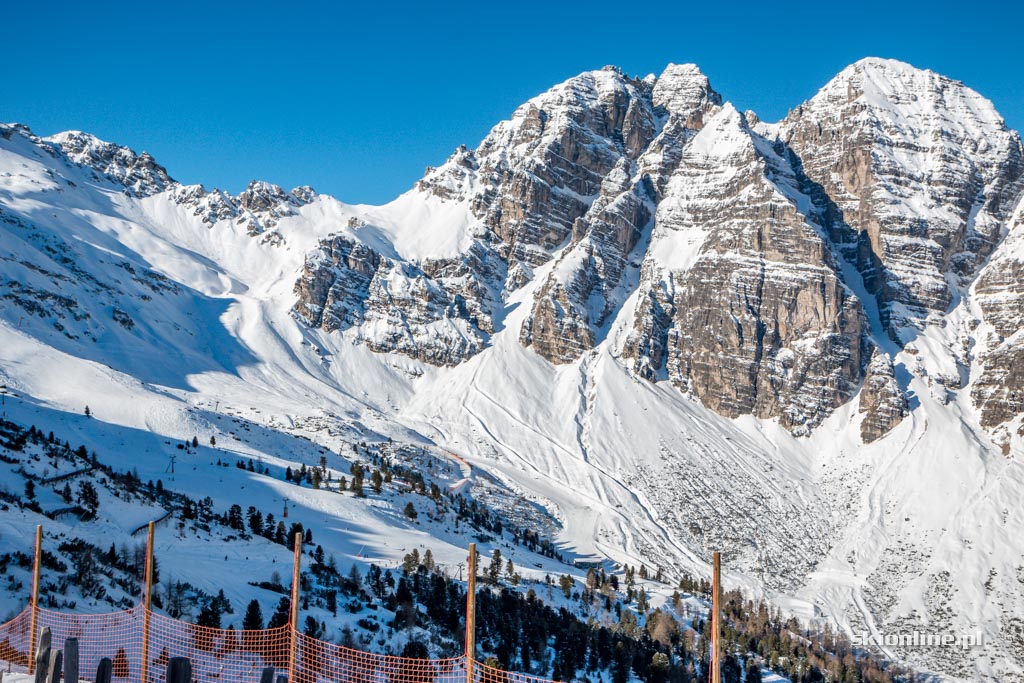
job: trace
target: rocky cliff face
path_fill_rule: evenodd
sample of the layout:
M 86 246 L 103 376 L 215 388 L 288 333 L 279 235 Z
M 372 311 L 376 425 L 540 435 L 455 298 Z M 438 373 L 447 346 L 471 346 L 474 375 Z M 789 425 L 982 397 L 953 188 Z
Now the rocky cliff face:
M 623 352 L 642 376 L 655 377 L 662 368 L 673 383 L 722 414 L 779 417 L 788 428 L 804 433 L 854 394 L 860 382 L 868 343 L 866 324 L 859 300 L 841 282 L 830 247 L 812 213 L 809 199 L 801 194 L 787 158 L 749 127 L 740 113 L 727 104 L 686 147 L 659 207 L 650 248 L 645 259 L 637 313 Z
M 669 176 L 678 163 L 683 146 L 702 124 L 704 115 L 720 106 L 721 99 L 711 88 L 707 78 L 693 65 L 671 65 L 634 103 L 645 119 L 655 121 L 657 133 L 634 160 L 635 148 L 630 148 L 631 154 L 621 158 L 602 181 L 599 195 L 585 215 L 575 220 L 570 244 L 535 296 L 531 313 L 522 327 L 520 339 L 547 359 L 559 363 L 572 362 L 594 345 L 602 329 L 621 303 L 620 285 L 628 257 L 641 240 L 654 214 L 656 204 Z
M 584 215 L 601 191 L 603 180 L 623 160 L 636 159 L 657 131 L 651 104 L 651 82 L 626 78 L 619 69 L 607 67 L 603 70 L 581 74 L 533 99 L 516 110 L 510 120 L 497 125 L 472 154 L 460 149 L 442 168 L 428 175 L 419 186 L 442 197 L 467 198 L 474 212 L 493 233 L 509 263 L 508 288 L 515 289 L 532 278 L 533 268 L 549 261 L 554 251 L 572 236 L 575 222 Z
M 781 135 L 801 159 L 802 170 L 834 206 L 828 224 L 831 235 L 862 274 L 869 291 L 877 297 L 883 320 L 893 337 L 905 342 L 930 318 L 946 313 L 959 288 L 970 284 L 979 267 L 1000 241 L 1000 232 L 1020 191 L 1024 164 L 1020 136 L 1009 130 L 990 102 L 959 82 L 891 60 L 865 59 L 845 69 L 809 101 L 795 108 L 781 125 Z
M 71 162 L 92 168 L 113 182 L 122 185 L 129 194 L 140 197 L 149 196 L 163 191 L 177 184 L 167 174 L 165 169 L 161 166 L 146 152 L 138 154 L 129 148 L 100 140 L 92 135 L 76 131 L 60 133 L 45 140 L 57 146 Z
M 972 384 L 971 396 L 980 409 L 982 426 L 995 427 L 1014 420 L 1024 415 L 1024 199 L 1019 204 L 1011 221 L 1007 238 L 979 278 L 973 293 L 983 314 L 984 326 L 979 329 L 982 371 Z M 1016 429 L 1024 431 L 1024 421 Z
M 338 235 L 321 241 L 317 250 L 307 258 L 303 272 L 295 287 L 298 300 L 295 311 L 307 324 L 329 332 L 350 330 L 355 340 L 378 352 L 397 352 L 433 365 L 454 365 L 480 352 L 492 331 L 490 292 L 486 282 L 498 275 L 491 270 L 495 257 L 478 244 L 461 258 L 427 261 L 422 267 L 385 257 L 351 237 Z
M 245 227 L 250 236 L 262 236 L 262 241 L 278 244 L 282 237 L 273 231 L 282 218 L 296 215 L 297 209 L 310 203 L 317 197 L 316 192 L 309 186 L 298 187 L 289 192 L 274 184 L 253 180 L 242 193 L 235 197 L 218 189 L 207 191 L 202 185 L 178 186 L 171 189 L 170 196 L 174 202 L 190 208 L 193 215 L 201 217 L 202 221 L 211 226 L 222 220 L 231 220 Z

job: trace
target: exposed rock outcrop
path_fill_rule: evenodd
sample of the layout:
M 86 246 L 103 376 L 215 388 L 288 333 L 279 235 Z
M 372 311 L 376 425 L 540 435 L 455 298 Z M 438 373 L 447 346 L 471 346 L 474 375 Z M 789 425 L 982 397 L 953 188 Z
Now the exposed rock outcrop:
M 579 75 L 530 100 L 513 113 L 511 120 L 497 124 L 473 153 L 461 148 L 440 168 L 429 173 L 419 186 L 442 197 L 467 199 L 473 211 L 495 235 L 509 264 L 507 288 L 516 289 L 532 277 L 533 268 L 549 261 L 553 252 L 571 237 L 576 220 L 584 215 L 599 195 L 603 180 L 622 159 L 636 160 L 656 133 L 656 122 L 651 106 L 651 82 L 629 79 L 614 67 Z
M 842 284 L 830 247 L 814 217 L 800 213 L 812 205 L 800 192 L 788 159 L 748 127 L 744 118 L 727 104 L 686 147 L 658 210 L 654 232 L 644 265 L 635 323 L 622 351 L 639 374 L 653 378 L 663 369 L 674 384 L 721 414 L 777 417 L 796 433 L 806 432 L 857 391 L 868 347 L 866 322 L 858 299 Z
M 572 362 L 598 341 L 599 332 L 619 306 L 623 297 L 620 287 L 628 256 L 639 243 L 653 216 L 659 195 L 679 160 L 683 146 L 703 124 L 704 115 L 720 106 L 721 99 L 711 88 L 707 78 L 694 65 L 670 65 L 654 83 L 649 98 L 633 102 L 638 107 L 647 107 L 661 129 L 635 162 L 624 156 L 602 181 L 599 195 L 586 214 L 574 222 L 571 246 L 565 251 L 536 294 L 531 313 L 522 326 L 520 340 L 549 360 L 559 363 Z
M 859 410 L 866 415 L 861 423 L 861 437 L 865 443 L 871 443 L 885 435 L 900 423 L 909 413 L 908 402 L 896 379 L 894 366 L 891 358 L 876 348 L 868 366 L 861 392 Z
M 57 145 L 72 162 L 92 168 L 112 181 L 122 185 L 129 194 L 140 197 L 149 196 L 163 191 L 176 184 L 167 174 L 165 168 L 157 163 L 147 152 L 137 153 L 127 147 L 103 141 L 90 134 L 77 131 L 67 131 L 45 139 Z
M 173 200 L 179 204 L 191 207 L 193 215 L 200 216 L 203 222 L 212 225 L 222 220 L 233 220 L 244 226 L 249 234 L 255 237 L 272 231 L 283 218 L 295 215 L 299 208 L 314 201 L 318 195 L 311 187 L 303 186 L 287 192 L 278 186 L 264 181 L 253 180 L 242 193 L 235 197 L 218 189 L 207 191 L 202 185 L 176 186 L 170 193 Z M 265 240 L 275 242 L 280 240 L 280 236 L 264 236 Z
M 982 311 L 987 334 L 981 342 L 980 361 L 983 370 L 974 381 L 971 396 L 980 410 L 982 426 L 994 427 L 1024 415 L 1024 199 L 1022 199 L 1012 219 L 1007 238 L 996 255 L 981 273 L 973 293 Z
M 490 293 L 483 281 L 496 275 L 486 270 L 492 266 L 493 257 L 480 248 L 469 251 L 464 258 L 428 262 L 423 268 L 382 256 L 356 239 L 343 235 L 336 235 L 320 242 L 318 249 L 307 259 L 302 274 L 294 289 L 299 299 L 294 311 L 308 324 L 330 332 L 350 330 L 353 338 L 377 352 L 396 352 L 435 365 L 454 365 L 479 352 L 493 329 L 490 308 Z

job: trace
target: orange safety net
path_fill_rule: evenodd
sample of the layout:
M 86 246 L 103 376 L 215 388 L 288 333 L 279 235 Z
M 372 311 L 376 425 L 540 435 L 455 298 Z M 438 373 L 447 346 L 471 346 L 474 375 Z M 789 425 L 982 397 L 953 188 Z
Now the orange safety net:
M 479 662 L 475 662 L 475 678 L 478 683 L 552 683 L 551 679 L 546 679 L 528 674 L 514 672 L 510 672 L 491 667 Z
M 143 608 L 138 606 L 129 610 L 103 614 L 70 614 L 39 608 L 38 613 L 37 629 L 49 628 L 51 632 L 51 644 L 54 649 L 63 649 L 66 638 L 77 638 L 79 645 L 79 668 L 81 677 L 93 679 L 100 660 L 105 657 L 112 659 L 114 677 L 136 681 L 140 680 L 140 670 L 143 616 Z
M 148 648 L 144 648 L 145 611 L 141 605 L 129 610 L 107 614 L 87 615 L 67 614 L 40 608 L 37 614 L 37 627 L 51 629 L 53 647 L 62 649 L 66 638 L 77 637 L 79 644 L 79 668 L 82 679 L 92 680 L 101 658 L 108 657 L 113 661 L 113 680 L 134 683 L 164 683 L 168 660 L 173 657 L 186 657 L 191 659 L 194 683 L 258 683 L 263 667 L 272 666 L 278 675 L 286 675 L 294 662 L 294 683 L 467 683 L 466 658 L 424 659 L 383 655 L 352 649 L 294 632 L 290 626 L 254 631 L 242 631 L 202 627 L 150 612 Z M 32 609 L 26 608 L 9 622 L 0 625 L 0 660 L 22 670 L 28 666 Z M 474 678 L 477 683 L 552 683 L 546 679 L 499 670 L 474 661 Z M 144 649 L 148 666 L 142 666 Z
M 352 649 L 298 634 L 297 652 L 296 683 L 317 683 L 324 681 L 347 683 L 466 683 L 465 658 L 435 659 L 423 659 L 382 655 Z
M 0 660 L 21 669 L 27 668 L 28 660 L 27 653 L 30 646 L 31 608 L 27 607 L 25 609 L 9 621 L 0 626 Z

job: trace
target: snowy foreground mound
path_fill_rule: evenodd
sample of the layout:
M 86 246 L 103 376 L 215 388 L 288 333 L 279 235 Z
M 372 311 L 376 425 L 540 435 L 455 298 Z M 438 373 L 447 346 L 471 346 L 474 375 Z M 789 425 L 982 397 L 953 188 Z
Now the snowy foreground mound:
M 174 454 L 180 486 L 216 499 L 229 494 L 175 445 L 191 437 L 273 465 L 319 460 L 318 444 L 335 452 L 359 441 L 416 443 L 457 464 L 453 488 L 485 480 L 534 523 L 544 520 L 564 554 L 705 575 L 712 548 L 724 550 L 728 583 L 770 598 L 803 618 L 830 620 L 901 660 L 963 679 L 1024 675 L 1024 513 L 1019 500 L 1024 487 L 1024 161 L 1021 142 L 984 98 L 960 83 L 893 61 L 869 59 L 850 66 L 782 122 L 768 125 L 726 103 L 695 66 L 669 66 L 662 75 L 635 80 L 611 68 L 579 75 L 524 104 L 473 150 L 462 148 L 410 191 L 383 207 L 347 205 L 304 186 L 291 191 L 255 181 L 240 196 L 177 183 L 152 158 L 78 132 L 38 138 L 22 125 L 0 125 L 0 377 L 11 418 L 75 437 L 136 467 L 142 481 L 164 477 Z M 465 552 L 439 525 L 409 525 L 391 512 L 310 490 L 292 505 L 323 519 L 324 544 L 344 557 L 397 563 L 410 548 L 427 545 L 454 568 Z M 886 635 L 980 632 L 985 646 L 966 649 L 886 646 Z M 266 485 L 251 494 L 276 511 L 295 492 Z M 217 557 L 188 557 L 185 543 L 180 572 L 201 563 L 215 577 Z M 152 516 L 126 506 L 124 534 Z M 10 528 L 3 538 L 25 549 L 30 529 Z M 308 453 L 295 450 L 295 434 L 311 439 Z

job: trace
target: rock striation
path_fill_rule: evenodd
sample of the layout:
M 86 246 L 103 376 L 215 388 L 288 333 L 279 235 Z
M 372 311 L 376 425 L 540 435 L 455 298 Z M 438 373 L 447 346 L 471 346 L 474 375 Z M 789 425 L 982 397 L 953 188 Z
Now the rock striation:
M 973 293 L 983 314 L 984 336 L 979 345 L 983 349 L 979 355 L 981 371 L 972 384 L 971 397 L 980 410 L 982 426 L 991 428 L 1024 416 L 1024 200 L 1022 198 L 1010 223 L 1009 233 L 1004 242 L 979 277 Z
M 777 417 L 790 429 L 803 434 L 857 392 L 869 346 L 867 323 L 857 297 L 843 284 L 830 246 L 806 196 L 802 195 L 785 151 L 751 130 L 744 118 L 728 104 L 687 144 L 658 209 L 653 236 L 644 261 L 635 318 L 622 352 L 640 375 L 654 380 L 662 371 L 671 382 L 716 411 L 729 416 Z
M 802 170 L 833 207 L 827 226 L 831 237 L 860 271 L 870 293 L 877 298 L 884 324 L 893 338 L 905 343 L 931 318 L 943 315 L 1001 240 L 1001 232 L 1023 183 L 1024 165 L 1021 142 L 1016 132 L 1009 130 L 990 102 L 960 82 L 896 61 L 871 58 L 859 61 L 842 71 L 812 99 L 794 109 L 780 125 L 780 133 L 801 160 Z

